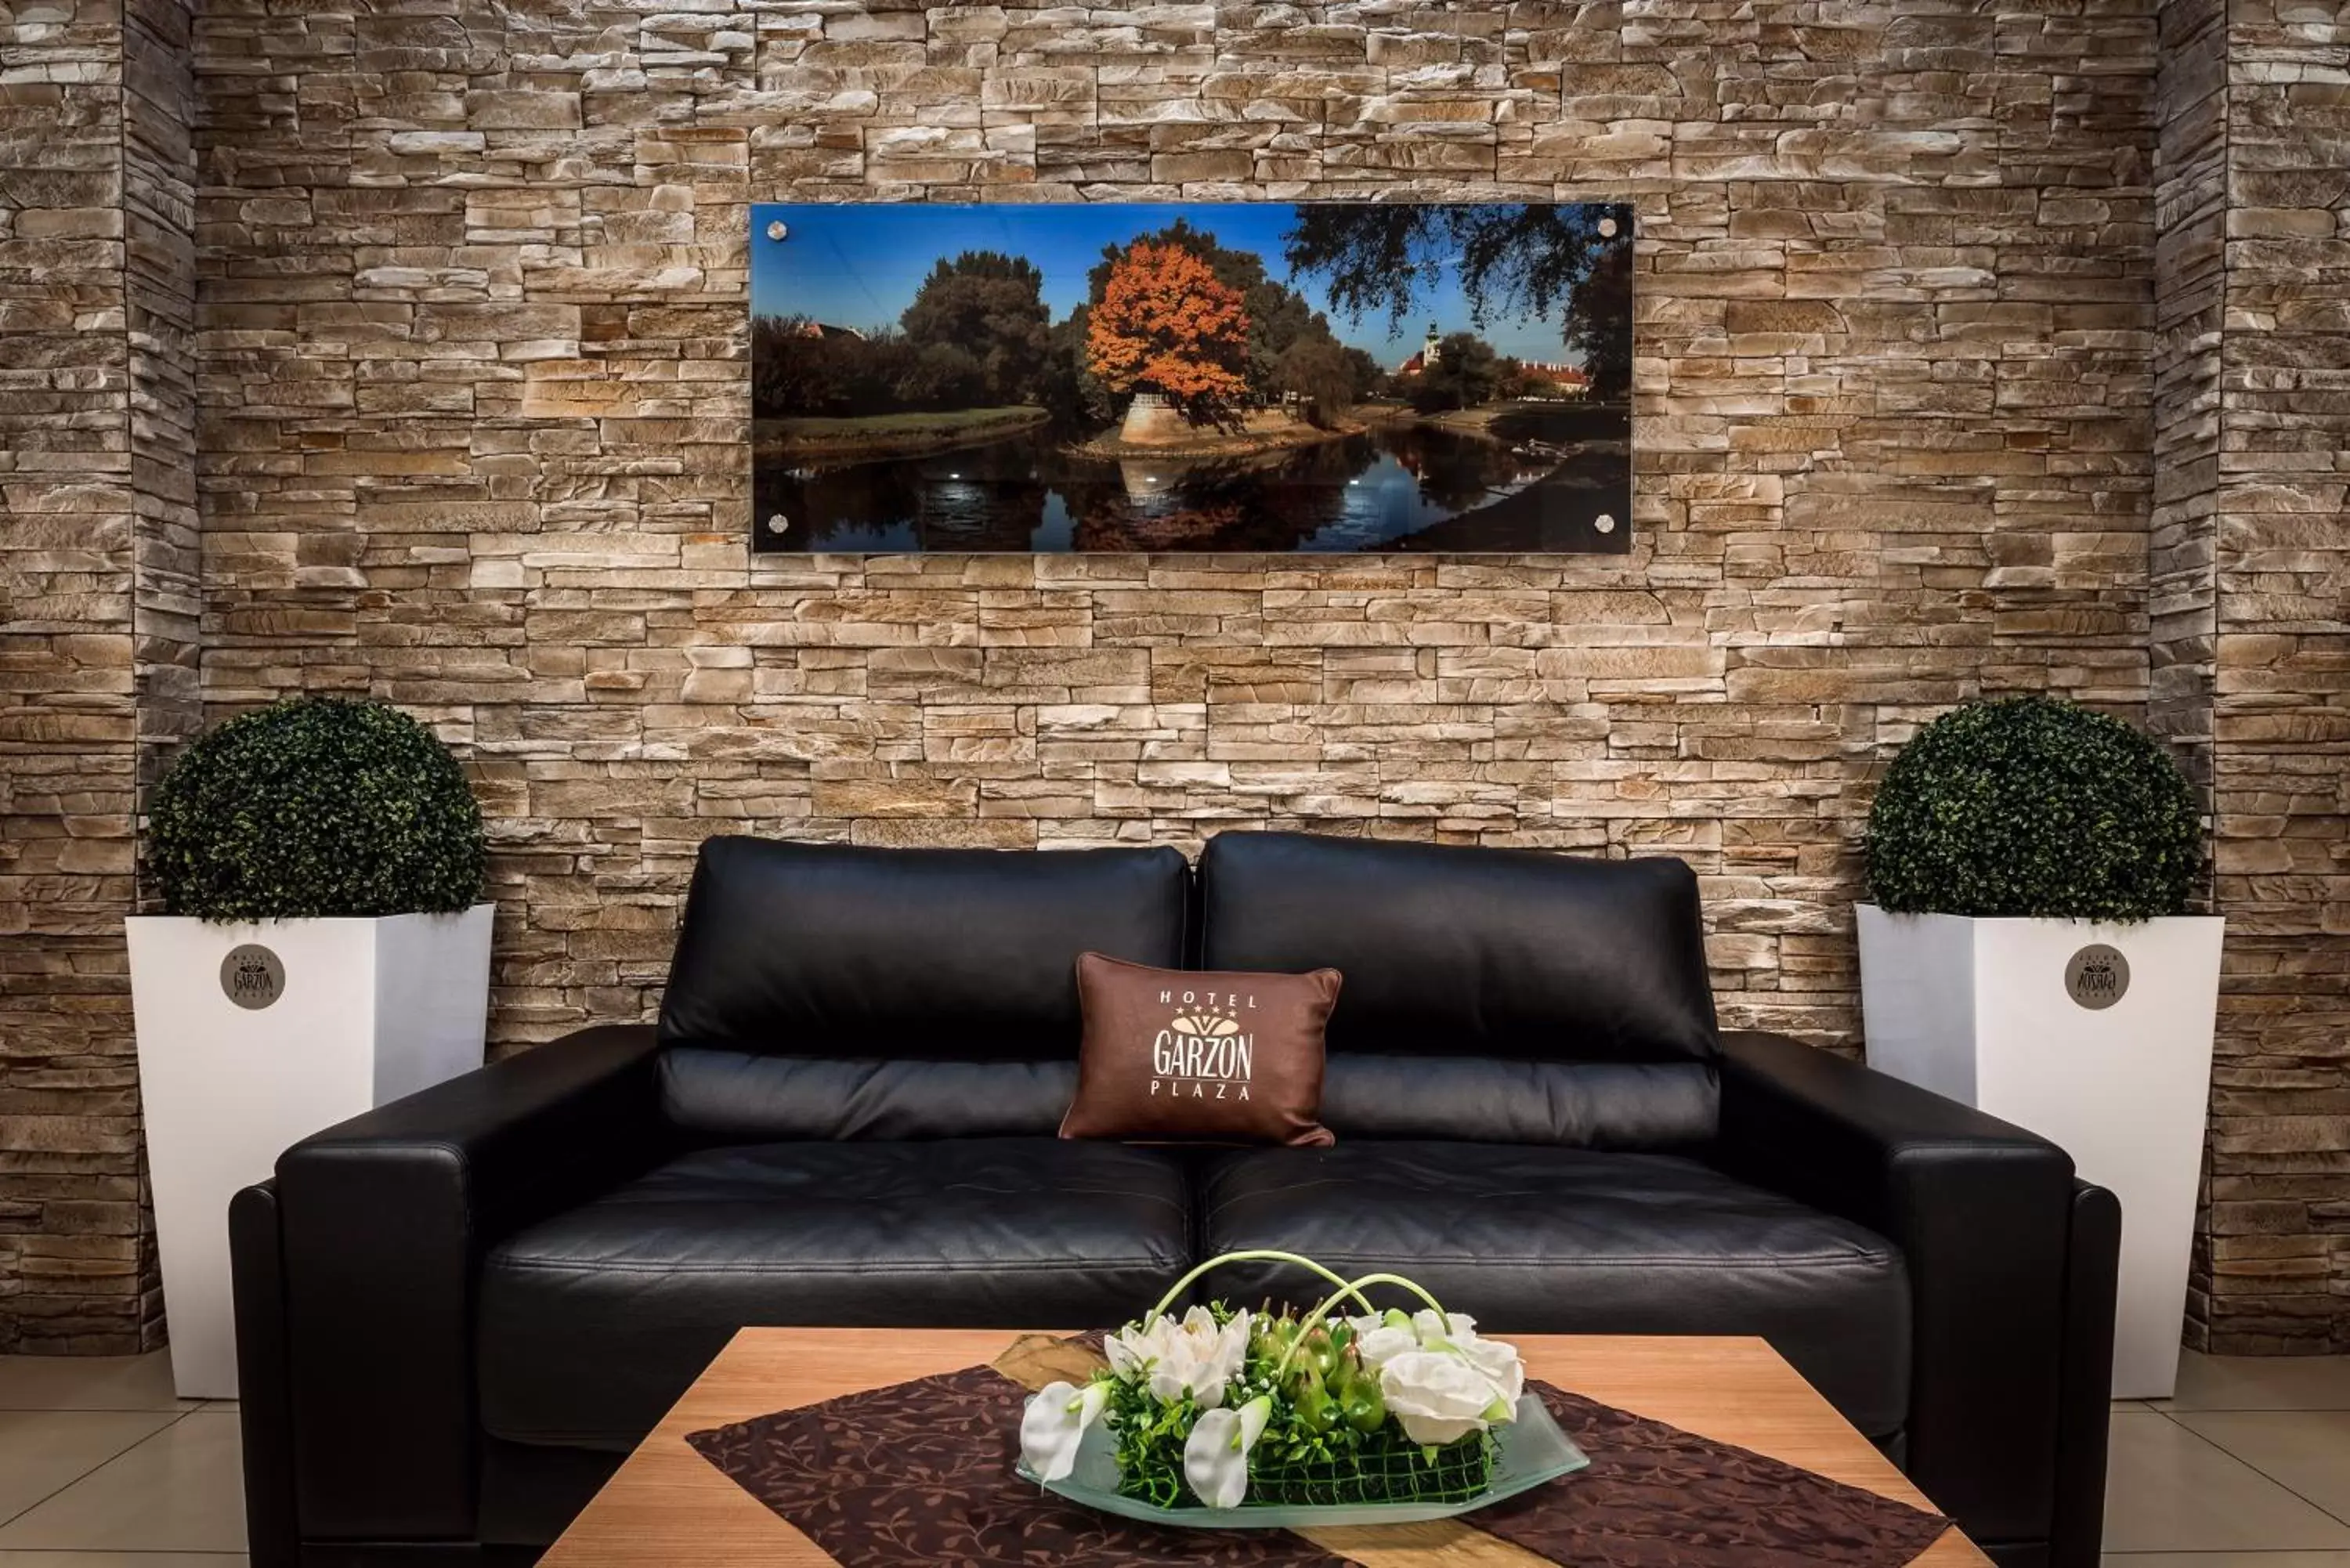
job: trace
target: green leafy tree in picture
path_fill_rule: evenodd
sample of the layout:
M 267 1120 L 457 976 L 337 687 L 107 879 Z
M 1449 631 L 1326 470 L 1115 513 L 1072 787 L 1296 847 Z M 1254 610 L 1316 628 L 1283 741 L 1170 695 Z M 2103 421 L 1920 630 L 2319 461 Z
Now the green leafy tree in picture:
M 979 356 L 953 342 L 930 341 L 910 345 L 894 379 L 895 402 L 910 409 L 945 410 L 996 405 L 1020 400 L 999 398 L 992 389 L 987 368 Z
M 1284 239 L 1284 258 L 1294 275 L 1324 277 L 1333 309 L 1350 318 L 1382 313 L 1395 330 L 1450 276 L 1456 276 L 1475 324 L 1482 327 L 1496 318 L 1562 320 L 1562 347 L 1582 350 L 1595 397 L 1615 401 L 1629 391 L 1631 240 L 1628 233 L 1601 234 L 1599 214 L 1577 205 L 1318 203 L 1299 207 L 1296 225 Z
M 1603 400 L 1619 401 L 1628 397 L 1632 378 L 1632 333 L 1630 327 L 1633 282 L 1632 248 L 1628 243 L 1609 245 L 1597 253 L 1588 273 L 1575 288 L 1573 301 L 1565 318 L 1564 339 L 1567 348 L 1580 355 L 1593 396 Z
M 1117 416 L 1116 397 L 1091 370 L 1088 349 L 1090 306 L 1082 303 L 1051 330 L 1048 358 L 1040 376 L 1035 401 L 1051 414 L 1056 422 L 1069 427 L 1096 427 L 1110 423 Z
M 932 381 L 955 381 L 942 371 L 934 351 L 946 348 L 971 360 L 976 371 L 975 383 L 965 390 L 958 381 L 956 396 L 1003 406 L 1032 400 L 1053 350 L 1051 315 L 1042 297 L 1043 274 L 1031 261 L 990 251 L 965 251 L 951 260 L 940 258 L 899 318 L 899 326 Z
M 851 340 L 828 339 L 805 317 L 762 317 L 753 324 L 754 403 L 764 417 L 826 417 L 866 411 L 865 404 L 886 392 L 886 386 L 872 379 L 870 346 Z
M 1408 396 L 1414 408 L 1425 413 L 1474 408 L 1495 398 L 1503 379 L 1503 364 L 1490 345 L 1470 332 L 1449 334 L 1440 340 L 1438 360 L 1410 380 Z
M 1344 348 L 1330 337 L 1301 337 L 1285 350 L 1274 368 L 1274 384 L 1283 394 L 1295 394 L 1305 401 L 1308 420 L 1319 427 L 1330 428 L 1357 399 L 1356 369 Z

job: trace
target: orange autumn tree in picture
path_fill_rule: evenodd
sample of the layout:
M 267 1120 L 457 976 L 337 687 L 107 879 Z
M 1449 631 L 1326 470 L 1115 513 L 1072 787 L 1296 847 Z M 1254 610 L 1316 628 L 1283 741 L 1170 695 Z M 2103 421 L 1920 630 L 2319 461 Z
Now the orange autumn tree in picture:
M 1112 394 L 1159 392 L 1192 424 L 1224 424 L 1247 389 L 1249 321 L 1241 291 L 1220 282 L 1207 260 L 1179 245 L 1136 241 L 1113 266 L 1100 303 L 1089 313 L 1087 329 L 1087 367 Z

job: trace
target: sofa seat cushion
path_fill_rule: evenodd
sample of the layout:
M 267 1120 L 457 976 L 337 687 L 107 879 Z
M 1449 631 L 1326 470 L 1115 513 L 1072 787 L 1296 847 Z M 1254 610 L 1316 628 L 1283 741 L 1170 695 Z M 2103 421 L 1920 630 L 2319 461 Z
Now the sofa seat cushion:
M 1763 1335 L 1864 1433 L 1880 1438 L 1899 1429 L 1908 1406 L 1910 1296 L 1901 1252 L 1873 1232 L 1677 1156 L 1524 1146 L 1425 1142 L 1360 1142 L 1323 1149 L 1267 1149 L 1220 1155 L 1203 1173 L 1203 1256 L 1246 1248 L 1298 1251 L 1351 1276 L 1378 1269 L 1403 1273 L 1479 1322 L 1481 1332 Z M 1311 1282 L 1282 1265 L 1232 1265 L 1202 1281 L 1203 1293 L 1238 1303 L 1303 1295 Z
M 1169 1155 L 1113 1145 L 1024 1137 L 897 1143 L 795 1143 L 716 1148 L 690 1154 L 582 1206 L 528 1228 L 492 1249 L 484 1264 L 478 1333 L 482 1424 L 493 1436 L 521 1442 L 626 1449 L 650 1429 L 739 1326 L 760 1324 L 1079 1328 L 1118 1324 L 1147 1306 L 1187 1267 L 1192 1220 L 1185 1168 Z

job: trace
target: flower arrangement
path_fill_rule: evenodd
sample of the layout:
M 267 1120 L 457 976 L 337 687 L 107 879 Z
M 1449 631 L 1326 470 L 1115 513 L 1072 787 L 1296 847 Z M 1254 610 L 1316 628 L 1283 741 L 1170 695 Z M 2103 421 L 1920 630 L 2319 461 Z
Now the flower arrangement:
M 1028 1403 L 1021 1427 L 1021 1450 L 1028 1470 L 1046 1484 L 1069 1477 L 1087 1431 L 1102 1422 L 1115 1439 L 1119 1493 L 1163 1509 L 1234 1510 L 1246 1502 L 1303 1505 L 1467 1501 L 1485 1490 L 1494 1472 L 1494 1428 L 1514 1420 L 1525 1375 L 1514 1346 L 1478 1336 L 1472 1318 L 1450 1312 L 1419 1286 L 1396 1274 L 1372 1273 L 1349 1282 L 1313 1261 L 1281 1251 L 1224 1253 L 1186 1274 L 1150 1312 L 1105 1339 L 1106 1366 L 1082 1387 L 1062 1380 L 1045 1386 Z M 1338 1287 L 1310 1313 L 1234 1310 L 1222 1303 L 1192 1306 L 1179 1319 L 1167 1310 L 1202 1273 L 1225 1262 L 1259 1260 L 1296 1263 Z M 1394 1285 L 1420 1298 L 1420 1311 L 1378 1310 L 1363 1293 L 1372 1285 Z

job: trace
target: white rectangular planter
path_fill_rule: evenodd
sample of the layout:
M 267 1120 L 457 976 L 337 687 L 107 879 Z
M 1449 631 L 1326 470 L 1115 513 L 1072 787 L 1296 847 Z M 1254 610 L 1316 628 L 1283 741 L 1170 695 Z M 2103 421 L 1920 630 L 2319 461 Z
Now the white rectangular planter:
M 271 1176 L 277 1156 L 306 1136 L 483 1064 L 494 904 L 479 904 L 462 913 L 218 924 L 181 917 L 131 917 L 128 928 L 140 1083 L 175 1386 L 181 1397 L 229 1398 L 237 1396 L 226 1211 L 235 1190 Z
M 2168 1397 L 2175 1382 L 2209 1098 L 2224 920 L 2218 917 L 2175 917 L 2126 925 L 2043 919 L 1893 914 L 1865 903 L 1857 908 L 1867 1062 L 1871 1065 L 2047 1137 L 2072 1155 L 2079 1175 L 2116 1193 L 2123 1220 L 2113 1393 L 2116 1397 Z M 2067 975 L 2078 955 L 2084 971 L 2077 1001 Z

